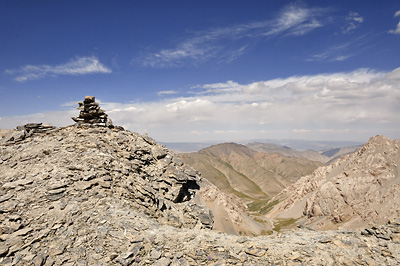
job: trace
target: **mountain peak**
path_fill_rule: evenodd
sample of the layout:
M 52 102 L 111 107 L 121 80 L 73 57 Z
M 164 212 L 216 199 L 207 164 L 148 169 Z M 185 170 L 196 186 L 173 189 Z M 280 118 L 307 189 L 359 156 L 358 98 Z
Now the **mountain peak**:
M 385 136 L 381 135 L 377 135 L 375 136 L 370 138 L 368 142 L 362 147 L 366 147 L 364 148 L 369 149 L 373 147 L 380 147 L 383 149 L 385 148 L 394 149 L 398 148 L 398 142 L 397 140 L 393 140 Z
M 303 223 L 320 228 L 330 229 L 339 227 L 356 228 L 372 223 L 381 224 L 388 220 L 400 216 L 400 171 L 399 167 L 400 163 L 399 141 L 382 136 L 373 137 L 355 153 L 343 157 L 330 165 L 318 168 L 315 172 L 308 176 L 303 177 L 280 193 L 276 198 L 285 199 L 270 212 L 269 217 L 286 217 L 301 218 Z

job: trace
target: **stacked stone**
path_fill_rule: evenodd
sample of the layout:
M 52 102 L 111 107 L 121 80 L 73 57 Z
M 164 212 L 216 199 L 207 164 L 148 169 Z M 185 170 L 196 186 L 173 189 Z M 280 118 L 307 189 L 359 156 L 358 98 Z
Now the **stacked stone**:
M 86 124 L 103 126 L 112 127 L 112 123 L 110 119 L 108 117 L 104 110 L 100 109 L 99 104 L 95 101 L 95 97 L 93 96 L 85 96 L 85 98 L 83 102 L 78 102 L 79 106 L 79 107 L 76 108 L 81 111 L 78 117 L 72 117 L 72 119 L 80 125 Z

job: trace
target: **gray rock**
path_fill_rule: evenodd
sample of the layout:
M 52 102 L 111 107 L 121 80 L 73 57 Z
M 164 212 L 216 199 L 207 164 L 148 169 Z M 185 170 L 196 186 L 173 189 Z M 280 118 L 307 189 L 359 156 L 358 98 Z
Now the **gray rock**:
M 2 243 L 0 243 L 0 257 L 2 257 L 6 255 L 7 255 L 8 251 L 9 251 L 9 247 L 5 245 Z
M 184 258 L 174 258 L 171 263 L 170 265 L 173 266 L 187 266 L 188 264 L 187 260 Z
M 127 251 L 118 256 L 115 260 L 119 263 L 124 266 L 126 265 L 130 265 L 134 260 L 135 262 L 136 257 L 139 253 L 143 246 L 142 244 L 136 244 L 133 246 L 129 247 Z
M 162 253 L 162 251 L 158 249 L 153 249 L 151 252 L 151 258 L 155 260 L 159 259 L 161 257 Z
M 170 265 L 171 262 L 170 259 L 164 257 L 156 261 L 153 265 L 156 266 L 166 266 Z

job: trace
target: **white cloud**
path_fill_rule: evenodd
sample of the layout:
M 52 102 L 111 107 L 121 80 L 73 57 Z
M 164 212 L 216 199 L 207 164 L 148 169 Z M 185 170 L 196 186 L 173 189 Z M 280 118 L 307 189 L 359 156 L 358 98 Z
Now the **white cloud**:
M 142 133 L 146 133 L 160 141 L 203 141 L 225 138 L 259 138 L 295 138 L 300 136 L 312 139 L 336 138 L 351 140 L 367 140 L 370 136 L 381 134 L 394 138 L 400 138 L 400 83 L 400 67 L 390 72 L 379 72 L 367 69 L 359 69 L 351 72 L 322 74 L 306 76 L 294 76 L 286 78 L 261 81 L 248 84 L 241 84 L 231 81 L 198 86 L 198 89 L 208 90 L 208 93 L 200 93 L 187 97 L 177 97 L 148 102 L 128 103 L 119 103 L 101 102 L 102 109 L 106 110 L 113 122 L 130 130 Z M 71 124 L 70 116 L 77 116 L 77 110 L 63 112 L 13 118 L 3 117 L 0 121 L 0 128 L 9 128 L 26 122 L 46 122 L 64 125 Z
M 221 83 L 217 83 L 198 85 L 191 88 L 198 89 L 195 93 L 197 94 L 216 93 L 225 93 L 235 91 L 240 91 L 242 87 L 239 83 L 238 83 L 231 80 Z M 203 90 L 200 89 L 205 89 Z
M 356 29 L 364 22 L 364 18 L 361 16 L 356 12 L 349 12 L 349 13 L 345 19 L 346 20 L 346 24 L 343 28 L 342 26 L 342 33 L 346 34 L 351 33 Z
M 168 90 L 166 91 L 161 91 L 157 92 L 157 95 L 161 96 L 165 95 L 169 95 L 176 94 L 179 92 L 177 91 L 172 90 Z
M 134 60 L 138 63 L 146 67 L 162 68 L 165 67 L 178 67 L 188 63 L 197 64 L 205 62 L 211 59 L 218 59 L 219 62 L 229 63 L 248 51 L 254 42 L 254 38 L 259 38 L 277 36 L 303 35 L 315 29 L 324 25 L 323 21 L 323 15 L 328 11 L 325 9 L 300 7 L 296 5 L 289 5 L 282 10 L 275 19 L 269 20 L 237 25 L 230 27 L 209 29 L 205 31 L 199 32 L 177 44 L 175 48 L 163 49 Z
M 288 136 L 292 133 L 307 133 L 311 136 L 330 134 L 337 132 L 352 138 L 359 130 L 371 127 L 368 135 L 378 134 L 387 127 L 396 128 L 400 123 L 398 102 L 400 98 L 400 86 L 396 80 L 400 69 L 387 73 L 376 72 L 366 69 L 361 69 L 352 72 L 293 77 L 263 81 L 247 84 L 239 84 L 233 81 L 205 85 L 201 87 L 207 90 L 207 94 L 200 93 L 191 97 L 184 97 L 157 102 L 137 104 L 131 104 L 138 109 L 131 112 L 122 112 L 113 118 L 114 114 L 109 114 L 117 124 L 132 124 L 132 130 L 139 130 L 145 128 L 158 139 L 189 140 L 189 132 L 202 132 L 202 138 L 220 138 L 221 133 L 231 134 L 251 134 L 255 132 L 269 132 L 286 128 Z M 276 137 L 283 135 L 279 133 Z
M 111 73 L 112 71 L 101 63 L 97 58 L 92 56 L 93 57 L 78 57 L 69 61 L 68 63 L 57 65 L 27 65 L 22 67 L 18 69 L 8 69 L 4 71 L 8 74 L 17 76 L 14 78 L 16 81 L 23 82 L 29 80 L 34 80 L 42 78 L 49 76 L 68 75 L 81 75 L 97 73 Z
M 344 61 L 353 56 L 350 54 L 347 55 L 339 55 L 333 58 L 332 61 Z
M 394 30 L 389 30 L 389 33 L 396 34 L 400 34 L 400 21 L 397 25 L 396 29 Z M 400 16 L 400 10 L 396 12 L 394 16 L 395 17 L 396 17 Z
M 326 12 L 326 9 L 312 8 L 312 9 L 301 7 L 293 4 L 284 8 L 281 13 L 272 24 L 272 27 L 264 35 L 280 34 L 285 32 L 290 35 L 303 35 L 312 30 L 319 27 L 323 26 L 322 22 L 316 19 Z
M 239 86 L 241 86 L 236 82 L 231 81 L 233 80 L 229 80 L 229 81 L 221 83 L 215 83 L 202 85 L 203 88 L 207 88 L 212 89 L 210 88 L 217 89 L 236 88 Z

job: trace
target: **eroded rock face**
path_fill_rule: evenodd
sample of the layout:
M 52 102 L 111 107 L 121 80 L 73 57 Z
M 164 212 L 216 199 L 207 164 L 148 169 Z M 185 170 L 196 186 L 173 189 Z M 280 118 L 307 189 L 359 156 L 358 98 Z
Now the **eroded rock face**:
M 371 139 L 355 153 L 344 157 L 329 166 L 319 168 L 311 175 L 302 178 L 293 185 L 285 189 L 277 198 L 287 198 L 271 211 L 270 217 L 306 218 L 305 222 L 317 228 L 330 229 L 340 226 L 348 228 L 359 228 L 371 224 L 381 224 L 390 219 L 400 217 L 400 158 L 399 141 L 389 139 L 383 136 L 376 136 Z

